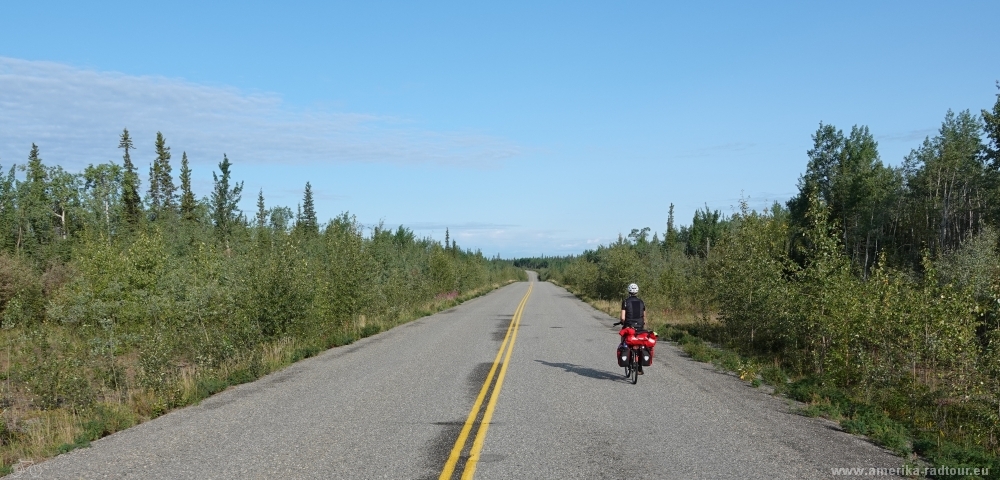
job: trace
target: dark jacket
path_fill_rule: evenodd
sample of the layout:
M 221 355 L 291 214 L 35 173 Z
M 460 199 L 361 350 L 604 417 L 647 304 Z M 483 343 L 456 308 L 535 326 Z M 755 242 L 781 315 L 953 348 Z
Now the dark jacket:
M 644 328 L 644 318 L 645 306 L 643 301 L 635 295 L 631 295 L 623 300 L 621 309 L 626 311 L 624 325 L 640 330 Z

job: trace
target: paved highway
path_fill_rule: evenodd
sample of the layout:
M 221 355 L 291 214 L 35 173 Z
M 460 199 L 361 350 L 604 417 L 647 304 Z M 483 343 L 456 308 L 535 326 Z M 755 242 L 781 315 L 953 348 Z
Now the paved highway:
M 893 468 L 903 461 L 859 438 L 841 432 L 830 422 L 796 415 L 786 403 L 708 365 L 690 360 L 672 346 L 659 344 L 655 361 L 635 386 L 627 383 L 613 358 L 617 337 L 613 319 L 587 306 L 559 287 L 535 281 L 516 283 L 454 308 L 303 361 L 253 383 L 232 388 L 196 405 L 182 409 L 38 465 L 33 472 L 47 478 L 106 478 L 151 479 L 186 478 L 342 478 L 433 479 L 450 473 L 452 478 L 623 478 L 732 479 L 753 478 L 831 478 L 833 468 Z

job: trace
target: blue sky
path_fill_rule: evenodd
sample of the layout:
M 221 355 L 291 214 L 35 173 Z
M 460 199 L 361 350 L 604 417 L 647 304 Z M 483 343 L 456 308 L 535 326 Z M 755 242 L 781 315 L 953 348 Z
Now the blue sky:
M 671 201 L 682 224 L 703 204 L 730 213 L 742 194 L 758 207 L 792 196 L 819 121 L 847 130 L 854 124 L 868 125 L 878 140 L 883 161 L 895 165 L 927 135 L 933 135 L 948 109 L 977 111 L 993 106 L 1000 76 L 1000 2 L 627 2 L 405 2 L 173 2 L 156 4 L 35 1 L 0 3 L 0 166 L 23 162 L 32 142 L 39 144 L 45 162 L 80 171 L 85 164 L 120 160 L 116 136 L 128 126 L 139 148 L 134 156 L 144 172 L 151 161 L 156 130 L 163 132 L 178 164 L 182 150 L 191 158 L 197 195 L 209 193 L 212 172 L 225 152 L 234 163 L 234 177 L 245 182 L 243 208 L 250 211 L 261 187 L 268 204 L 296 207 L 306 180 L 312 184 L 321 218 L 349 211 L 365 224 L 407 225 L 420 234 L 442 239 L 447 226 L 460 246 L 506 257 L 577 253 L 644 226 L 663 232 Z

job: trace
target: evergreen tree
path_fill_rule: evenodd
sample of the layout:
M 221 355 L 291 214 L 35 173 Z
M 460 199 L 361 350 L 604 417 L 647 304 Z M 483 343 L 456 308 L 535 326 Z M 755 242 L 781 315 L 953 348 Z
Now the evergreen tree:
M 307 181 L 305 188 L 301 214 L 300 226 L 305 233 L 312 234 L 318 234 L 318 222 L 314 206 L 313 193 L 312 194 L 311 184 Z
M 151 217 L 155 218 L 162 205 L 162 202 L 159 183 L 160 177 L 158 161 L 154 160 L 154 162 L 150 165 L 148 177 L 149 181 L 149 185 L 146 198 L 146 201 Z
M 266 226 L 268 218 L 268 213 L 265 207 L 264 197 L 263 196 L 262 189 L 260 189 L 257 202 L 257 207 L 256 224 L 258 228 L 262 229 Z
M 25 172 L 25 181 L 17 183 L 18 225 L 16 248 L 28 248 L 30 252 L 38 245 L 48 243 L 52 235 L 52 223 L 49 209 L 50 203 L 47 193 L 47 171 L 42 162 L 37 145 L 33 143 L 28 159 L 28 163 L 21 169 Z
M 678 238 L 678 233 L 675 225 L 674 204 L 670 203 L 668 212 L 667 229 L 664 238 L 664 245 L 668 252 L 673 250 L 677 244 Z
M 446 226 L 446 236 L 444 244 L 445 251 L 446 250 L 450 249 L 450 233 L 448 228 Z
M 163 208 L 171 210 L 175 208 L 176 204 L 176 189 L 172 177 L 172 169 L 170 163 L 171 156 L 170 147 L 166 146 L 164 137 L 161 132 L 157 132 L 155 144 L 156 158 L 154 163 L 158 164 L 157 173 L 158 176 L 157 181 L 159 189 L 159 196 Z
M 165 139 L 161 132 L 157 132 L 155 144 L 156 157 L 150 167 L 149 179 L 150 183 L 147 198 L 151 212 L 151 217 L 155 218 L 165 211 L 175 210 L 176 202 L 176 191 L 172 177 L 172 169 L 169 162 L 171 156 L 170 149 L 165 143 Z
M 48 178 L 47 171 L 39 155 L 39 148 L 33 142 L 26 167 L 26 179 L 28 196 L 25 203 L 26 209 L 33 233 L 39 241 L 48 240 L 51 233 L 51 223 L 48 213 L 49 199 L 47 193 L 47 184 Z
M 712 247 L 717 244 L 722 235 L 723 231 L 728 227 L 728 221 L 719 210 L 711 211 L 706 204 L 704 210 L 696 210 L 691 226 L 686 233 L 686 246 L 688 255 L 697 255 L 701 257 L 708 257 L 711 253 Z
M 29 153 L 28 162 L 26 166 L 26 181 L 34 188 L 43 190 L 45 185 L 46 175 L 46 171 L 39 154 L 39 149 L 37 145 L 33 143 L 31 150 Z
M 0 175 L 0 250 L 12 247 L 16 238 L 17 213 L 15 208 L 16 204 L 15 175 L 16 167 L 11 166 L 7 177 Z
M 123 162 L 122 200 L 125 219 L 131 226 L 135 227 L 141 219 L 142 211 L 141 200 L 139 194 L 140 180 L 137 174 L 136 169 L 130 158 L 129 150 L 134 147 L 126 127 L 121 134 L 119 148 L 124 149 Z
M 186 152 L 182 152 L 181 168 L 180 175 L 181 186 L 180 207 L 180 212 L 183 220 L 192 221 L 196 219 L 195 215 L 196 201 L 193 193 L 191 189 L 191 172 Z
M 231 163 L 224 153 L 224 159 L 219 165 L 221 178 L 213 171 L 213 178 L 214 186 L 211 198 L 212 217 L 216 232 L 221 238 L 227 238 L 232 232 L 232 228 L 239 218 L 238 202 L 240 201 L 244 182 L 235 183 L 230 189 L 231 170 L 230 172 Z

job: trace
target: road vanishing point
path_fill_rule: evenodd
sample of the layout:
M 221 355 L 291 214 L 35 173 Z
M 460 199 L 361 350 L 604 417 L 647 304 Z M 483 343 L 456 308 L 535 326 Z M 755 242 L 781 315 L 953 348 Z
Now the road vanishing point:
M 558 286 L 540 281 L 530 272 L 530 281 L 511 284 L 448 310 L 320 354 L 253 382 L 234 387 L 202 401 L 34 466 L 32 477 L 68 479 L 427 479 L 450 478 L 505 479 L 660 479 L 831 478 L 837 468 L 899 468 L 905 461 L 861 438 L 844 433 L 831 421 L 801 416 L 790 402 L 690 358 L 664 341 L 657 346 L 655 360 L 635 386 L 626 380 L 614 357 L 619 338 L 611 317 L 589 306 Z

